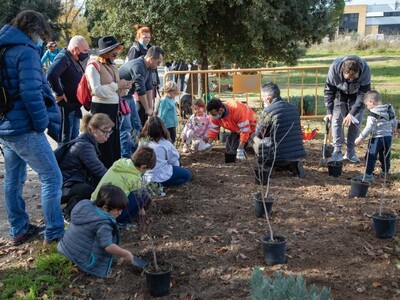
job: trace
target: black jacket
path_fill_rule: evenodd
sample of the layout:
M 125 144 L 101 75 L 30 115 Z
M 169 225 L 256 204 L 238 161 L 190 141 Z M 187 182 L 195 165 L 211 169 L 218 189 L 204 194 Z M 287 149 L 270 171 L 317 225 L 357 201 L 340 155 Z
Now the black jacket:
M 303 144 L 299 113 L 297 109 L 294 105 L 283 100 L 282 98 L 278 97 L 273 100 L 271 104 L 264 109 L 262 118 L 269 117 L 266 125 L 259 121 L 256 128 L 256 133 L 257 137 L 262 138 L 269 137 L 271 142 L 271 146 L 274 150 L 274 138 L 273 136 L 276 129 L 276 135 L 275 140 L 279 144 L 277 148 L 276 161 L 283 160 L 294 161 L 306 156 L 306 153 Z M 262 148 L 262 145 L 259 146 L 259 152 Z M 264 147 L 264 151 L 270 150 L 265 147 Z M 268 161 L 274 158 L 268 157 Z M 259 153 L 260 157 L 262 154 L 260 151 Z
M 107 169 L 103 164 L 98 157 L 100 153 L 96 142 L 94 138 L 90 133 L 87 132 L 82 134 L 72 142 L 73 144 L 68 150 L 68 152 L 63 156 L 62 160 L 59 164 L 63 178 L 63 187 L 71 185 L 78 182 L 81 183 L 89 183 L 93 177 L 99 180 L 107 171 Z

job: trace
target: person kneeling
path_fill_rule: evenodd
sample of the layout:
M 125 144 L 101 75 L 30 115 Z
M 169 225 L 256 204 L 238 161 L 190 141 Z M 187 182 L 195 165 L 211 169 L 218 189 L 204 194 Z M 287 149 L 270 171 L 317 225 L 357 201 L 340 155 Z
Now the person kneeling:
M 149 200 L 147 189 L 142 180 L 142 175 L 148 170 L 153 169 L 156 163 L 156 154 L 152 148 L 145 146 L 140 146 L 129 159 L 125 158 L 122 158 L 116 161 L 102 178 L 93 193 L 91 198 L 96 199 L 102 186 L 107 183 L 111 183 L 121 188 L 125 193 L 128 198 L 128 205 L 116 219 L 120 227 L 124 227 L 131 223 L 138 214 L 144 217 L 145 213 L 145 207 Z
M 83 272 L 100 277 L 108 277 L 114 254 L 123 258 L 124 261 L 131 264 L 133 260 L 133 256 L 131 252 L 118 246 L 120 239 L 116 219 L 127 205 L 128 200 L 123 190 L 111 184 L 108 184 L 101 187 L 95 201 L 85 200 L 80 201 L 72 210 L 71 219 L 71 223 L 57 246 L 58 251 L 78 266 Z
M 280 96 L 280 90 L 277 84 L 271 83 L 267 83 L 262 86 L 262 96 L 264 104 L 264 108 L 262 116 L 257 125 L 256 130 L 256 137 L 254 140 L 254 150 L 258 155 L 258 159 L 260 163 L 270 166 L 275 159 L 274 166 L 293 170 L 301 179 L 306 175 L 302 164 L 301 158 L 307 155 L 303 145 L 299 113 L 297 109 L 294 105 L 283 100 Z

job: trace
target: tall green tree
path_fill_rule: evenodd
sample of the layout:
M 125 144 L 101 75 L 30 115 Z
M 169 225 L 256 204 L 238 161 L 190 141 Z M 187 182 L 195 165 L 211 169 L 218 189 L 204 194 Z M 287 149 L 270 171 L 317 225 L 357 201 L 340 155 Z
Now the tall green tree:
M 61 0 L 2 0 L 0 3 L 0 27 L 1 27 L 8 23 L 21 11 L 27 9 L 31 9 L 40 12 L 48 19 L 53 30 L 54 38 L 56 40 L 60 32 L 60 27 L 57 22 L 60 12 L 60 6 Z
M 87 0 L 86 12 L 90 26 L 89 31 L 96 36 L 111 34 L 115 35 L 121 40 L 131 43 L 134 35 L 133 27 L 135 23 L 145 24 L 151 28 L 153 36 L 151 43 L 161 45 L 165 51 L 169 60 L 180 58 L 197 58 L 201 69 L 208 69 L 209 64 L 220 66 L 224 64 L 234 64 L 238 67 L 261 67 L 272 61 L 284 62 L 289 65 L 294 65 L 310 45 L 320 42 L 326 36 L 331 37 L 335 34 L 344 6 L 344 0 L 135 0 Z

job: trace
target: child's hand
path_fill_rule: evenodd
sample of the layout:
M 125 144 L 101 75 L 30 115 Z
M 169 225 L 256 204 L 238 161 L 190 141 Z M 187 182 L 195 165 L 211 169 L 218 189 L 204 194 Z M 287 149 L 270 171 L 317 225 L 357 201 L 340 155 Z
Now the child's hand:
M 141 208 L 138 213 L 140 217 L 141 216 L 145 216 L 145 209 L 143 208 Z
M 122 256 L 122 258 L 124 261 L 129 263 L 130 265 L 133 261 L 133 255 L 130 251 L 126 251 L 126 254 Z
M 358 137 L 357 139 L 356 137 L 355 144 L 358 145 L 362 142 L 362 138 Z

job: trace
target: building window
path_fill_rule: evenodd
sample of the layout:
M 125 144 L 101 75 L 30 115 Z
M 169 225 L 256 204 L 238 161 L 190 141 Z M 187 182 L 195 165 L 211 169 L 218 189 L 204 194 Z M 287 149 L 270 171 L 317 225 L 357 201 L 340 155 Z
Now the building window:
M 396 24 L 392 25 L 380 25 L 378 30 L 379 34 L 390 35 L 399 35 L 400 33 L 400 24 Z
M 400 11 L 394 11 L 392 12 L 384 12 L 384 16 L 386 17 L 393 16 L 400 16 Z
M 356 32 L 357 32 L 358 26 L 358 21 L 359 15 L 358 13 L 354 13 L 352 14 L 344 14 L 340 24 L 339 27 L 339 33 Z

